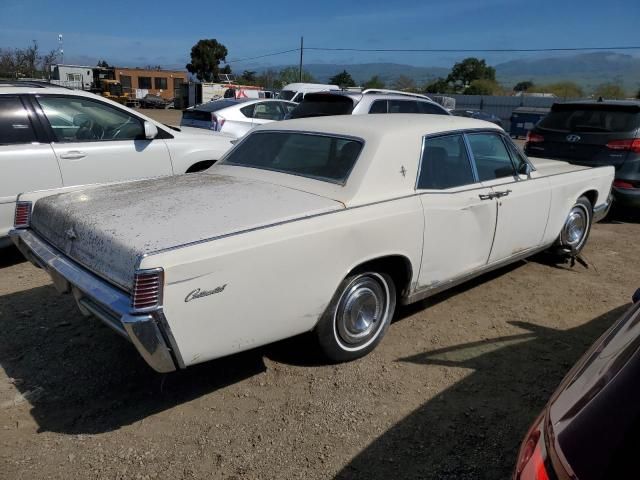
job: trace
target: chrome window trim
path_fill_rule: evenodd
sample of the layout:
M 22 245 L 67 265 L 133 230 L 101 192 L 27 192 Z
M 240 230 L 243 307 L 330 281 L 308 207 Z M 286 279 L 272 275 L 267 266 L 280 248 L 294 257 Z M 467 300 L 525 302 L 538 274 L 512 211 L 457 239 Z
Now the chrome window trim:
M 520 180 L 517 170 L 515 166 L 510 152 L 507 146 L 503 140 L 505 135 L 500 131 L 496 130 L 484 130 L 482 131 L 470 131 L 468 135 L 487 134 L 492 134 L 498 137 L 504 147 L 506 151 L 514 173 L 511 177 L 508 176 L 495 178 L 486 180 L 480 180 L 478 175 L 478 180 L 482 182 L 491 182 L 496 180 L 512 178 L 513 179 L 513 183 Z M 473 161 L 477 172 L 477 162 L 475 156 L 472 151 L 470 143 L 465 132 L 465 136 L 468 146 L 469 150 L 472 155 Z

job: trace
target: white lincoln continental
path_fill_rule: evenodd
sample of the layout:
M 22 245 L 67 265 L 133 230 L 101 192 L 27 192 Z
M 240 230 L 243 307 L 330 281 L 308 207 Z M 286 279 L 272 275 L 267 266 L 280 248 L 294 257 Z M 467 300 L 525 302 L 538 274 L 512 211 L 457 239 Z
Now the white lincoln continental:
M 544 159 L 527 159 L 498 126 L 482 121 L 457 117 L 400 114 L 394 115 L 328 117 L 287 121 L 254 130 L 230 150 L 223 160 L 202 173 L 59 191 L 22 194 L 17 205 L 13 241 L 34 264 L 47 270 L 59 291 L 72 293 L 84 315 L 95 315 L 132 342 L 151 367 L 163 373 L 311 331 L 331 361 L 346 361 L 365 355 L 379 343 L 390 324 L 396 305 L 412 303 L 483 273 L 549 248 L 574 256 L 585 246 L 592 223 L 606 214 L 614 171 L 612 167 L 590 168 Z

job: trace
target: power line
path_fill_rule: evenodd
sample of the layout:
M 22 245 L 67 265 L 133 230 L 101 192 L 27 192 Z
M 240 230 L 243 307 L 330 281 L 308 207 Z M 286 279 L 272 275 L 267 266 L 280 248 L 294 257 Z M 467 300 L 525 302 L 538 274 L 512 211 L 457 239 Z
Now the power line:
M 323 51 L 339 51 L 362 52 L 387 52 L 410 53 L 478 53 L 485 52 L 489 53 L 512 52 L 548 52 L 571 51 L 591 51 L 614 50 L 640 50 L 640 46 L 613 46 L 609 47 L 577 47 L 555 48 L 541 48 L 519 49 L 384 49 L 380 48 L 376 49 L 344 48 L 305 47 L 306 50 Z
M 234 63 L 239 63 L 245 61 L 253 60 L 267 57 L 279 55 L 293 52 L 297 52 L 300 51 L 300 48 L 296 48 L 288 50 L 277 52 L 270 53 L 262 55 L 237 59 L 230 60 L 225 63 L 229 64 Z

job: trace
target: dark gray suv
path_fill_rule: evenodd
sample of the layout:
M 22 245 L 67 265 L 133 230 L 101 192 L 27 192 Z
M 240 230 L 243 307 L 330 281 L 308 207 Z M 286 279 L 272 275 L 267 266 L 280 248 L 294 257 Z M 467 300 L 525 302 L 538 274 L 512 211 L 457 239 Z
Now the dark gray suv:
M 549 114 L 528 134 L 525 150 L 528 156 L 560 159 L 575 164 L 590 166 L 610 165 L 615 167 L 616 173 L 612 192 L 617 203 L 640 208 L 640 101 L 605 101 L 601 99 L 597 101 L 586 101 L 559 103 L 553 105 Z

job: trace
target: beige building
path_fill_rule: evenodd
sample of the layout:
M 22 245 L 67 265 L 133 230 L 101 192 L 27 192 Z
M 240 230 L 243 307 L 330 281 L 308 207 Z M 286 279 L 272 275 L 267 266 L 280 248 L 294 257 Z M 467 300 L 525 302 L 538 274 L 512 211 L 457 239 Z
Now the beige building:
M 123 88 L 124 93 L 135 97 L 136 90 L 146 90 L 151 94 L 159 96 L 165 99 L 171 99 L 180 96 L 180 89 L 182 84 L 188 82 L 188 73 L 185 71 L 157 70 L 133 68 L 121 68 L 115 67 L 116 80 L 120 82 Z

